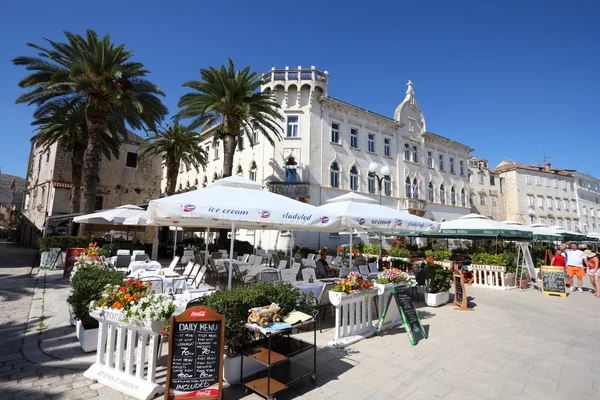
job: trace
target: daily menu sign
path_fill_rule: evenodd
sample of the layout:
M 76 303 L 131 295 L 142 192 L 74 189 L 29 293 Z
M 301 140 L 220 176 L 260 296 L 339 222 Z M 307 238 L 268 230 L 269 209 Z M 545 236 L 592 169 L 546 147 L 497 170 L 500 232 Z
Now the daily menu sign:
M 566 294 L 564 278 L 564 271 L 563 267 L 551 266 L 541 266 L 540 270 L 542 279 L 542 292 L 544 296 L 553 295 L 557 295 L 563 297 L 567 296 Z
M 389 309 L 392 298 L 394 298 L 402 319 L 404 327 L 408 335 L 410 343 L 413 345 L 417 345 L 416 334 L 420 334 L 427 340 L 427 333 L 421 324 L 420 319 L 412 301 L 408 288 L 404 288 L 400 286 L 397 286 L 393 288 L 386 304 L 380 320 L 379 326 L 381 327 L 385 319 L 387 313 Z
M 454 300 L 453 304 L 456 305 L 455 310 L 463 310 L 474 311 L 474 309 L 468 307 L 468 298 L 466 293 L 465 282 L 463 274 L 459 271 L 458 273 L 453 275 L 453 280 L 455 288 Z
M 179 315 L 170 318 L 169 349 L 168 364 L 165 399 L 168 400 L 194 398 L 213 399 L 222 399 L 222 382 L 224 346 L 224 327 L 225 317 L 206 307 L 199 306 L 190 308 Z

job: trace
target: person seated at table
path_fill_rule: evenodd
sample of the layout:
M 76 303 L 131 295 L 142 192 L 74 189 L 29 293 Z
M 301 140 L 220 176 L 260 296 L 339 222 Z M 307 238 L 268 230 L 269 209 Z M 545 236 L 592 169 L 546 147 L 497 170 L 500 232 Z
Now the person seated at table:
M 329 266 L 326 260 L 327 254 L 328 254 L 326 249 L 323 249 L 320 255 L 320 259 L 316 263 L 317 269 L 316 274 L 317 272 L 317 278 L 320 279 L 331 277 L 336 277 L 336 270 L 330 267 Z

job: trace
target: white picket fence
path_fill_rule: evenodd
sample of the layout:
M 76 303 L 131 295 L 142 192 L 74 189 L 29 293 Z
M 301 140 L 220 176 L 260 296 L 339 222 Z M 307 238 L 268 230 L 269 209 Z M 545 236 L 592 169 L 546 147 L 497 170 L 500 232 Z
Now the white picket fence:
M 506 266 L 478 265 L 473 264 L 471 267 L 474 277 L 472 286 L 477 287 L 483 287 L 501 290 L 506 290 L 514 287 L 514 279 L 511 275 L 511 282 L 507 282 Z
M 155 382 L 156 366 L 158 355 L 158 347 L 162 325 L 161 321 L 149 323 L 145 326 L 127 325 L 121 322 L 122 317 L 120 313 L 106 311 L 101 314 L 91 314 L 99 322 L 98 343 L 95 363 L 84 373 L 85 377 L 95 380 L 104 385 L 138 399 L 146 400 L 154 398 L 156 395 L 164 392 L 164 387 Z
M 335 306 L 335 330 L 334 339 L 329 342 L 330 345 L 341 348 L 357 342 L 374 334 L 376 329 L 373 325 L 371 304 L 374 298 L 378 294 L 378 289 L 374 288 L 348 294 L 330 291 L 329 294 L 332 305 Z

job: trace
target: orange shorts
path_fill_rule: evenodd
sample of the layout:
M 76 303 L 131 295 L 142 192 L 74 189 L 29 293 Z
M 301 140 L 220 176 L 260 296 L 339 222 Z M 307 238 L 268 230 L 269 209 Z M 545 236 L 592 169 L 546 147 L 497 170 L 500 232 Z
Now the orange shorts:
M 576 277 L 581 277 L 585 276 L 585 269 L 582 267 L 571 266 L 567 266 L 567 273 L 569 277 L 578 276 Z

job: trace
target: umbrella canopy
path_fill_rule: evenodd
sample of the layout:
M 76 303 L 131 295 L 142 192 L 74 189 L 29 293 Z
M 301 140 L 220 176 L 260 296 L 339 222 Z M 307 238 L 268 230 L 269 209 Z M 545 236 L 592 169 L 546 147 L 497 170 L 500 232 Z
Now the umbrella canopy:
M 150 201 L 148 208 L 148 215 L 157 225 L 164 225 L 220 227 L 229 227 L 233 221 L 236 228 L 261 229 L 303 229 L 328 230 L 335 231 L 340 229 L 339 216 L 320 213 L 316 207 L 262 189 L 262 185 L 246 178 L 234 176 L 218 180 L 210 186 L 185 193 Z
M 556 226 L 548 227 L 547 225 L 539 224 L 530 225 L 534 228 L 540 228 L 544 231 L 552 234 L 560 236 L 561 239 L 565 241 L 582 241 L 586 239 L 586 235 L 580 233 L 567 230 L 561 227 Z
M 341 215 L 341 224 L 347 229 L 355 229 L 368 231 L 396 233 L 434 231 L 438 229 L 438 224 L 430 220 L 413 215 L 402 211 L 379 205 L 378 202 L 370 198 L 351 192 L 350 193 L 328 200 L 327 204 L 317 207 L 321 215 Z
M 528 230 L 509 225 L 491 219 L 482 215 L 473 213 L 458 218 L 454 220 L 442 222 L 440 225 L 439 233 L 430 235 L 434 236 L 454 237 L 458 238 L 462 237 L 475 238 L 494 238 L 501 237 L 507 239 L 531 240 L 532 236 L 532 232 Z
M 90 214 L 77 216 L 72 220 L 76 223 L 85 224 L 107 224 L 120 225 L 127 218 L 136 216 L 141 214 L 144 212 L 143 208 L 133 205 L 124 205 L 111 209 L 103 210 Z

